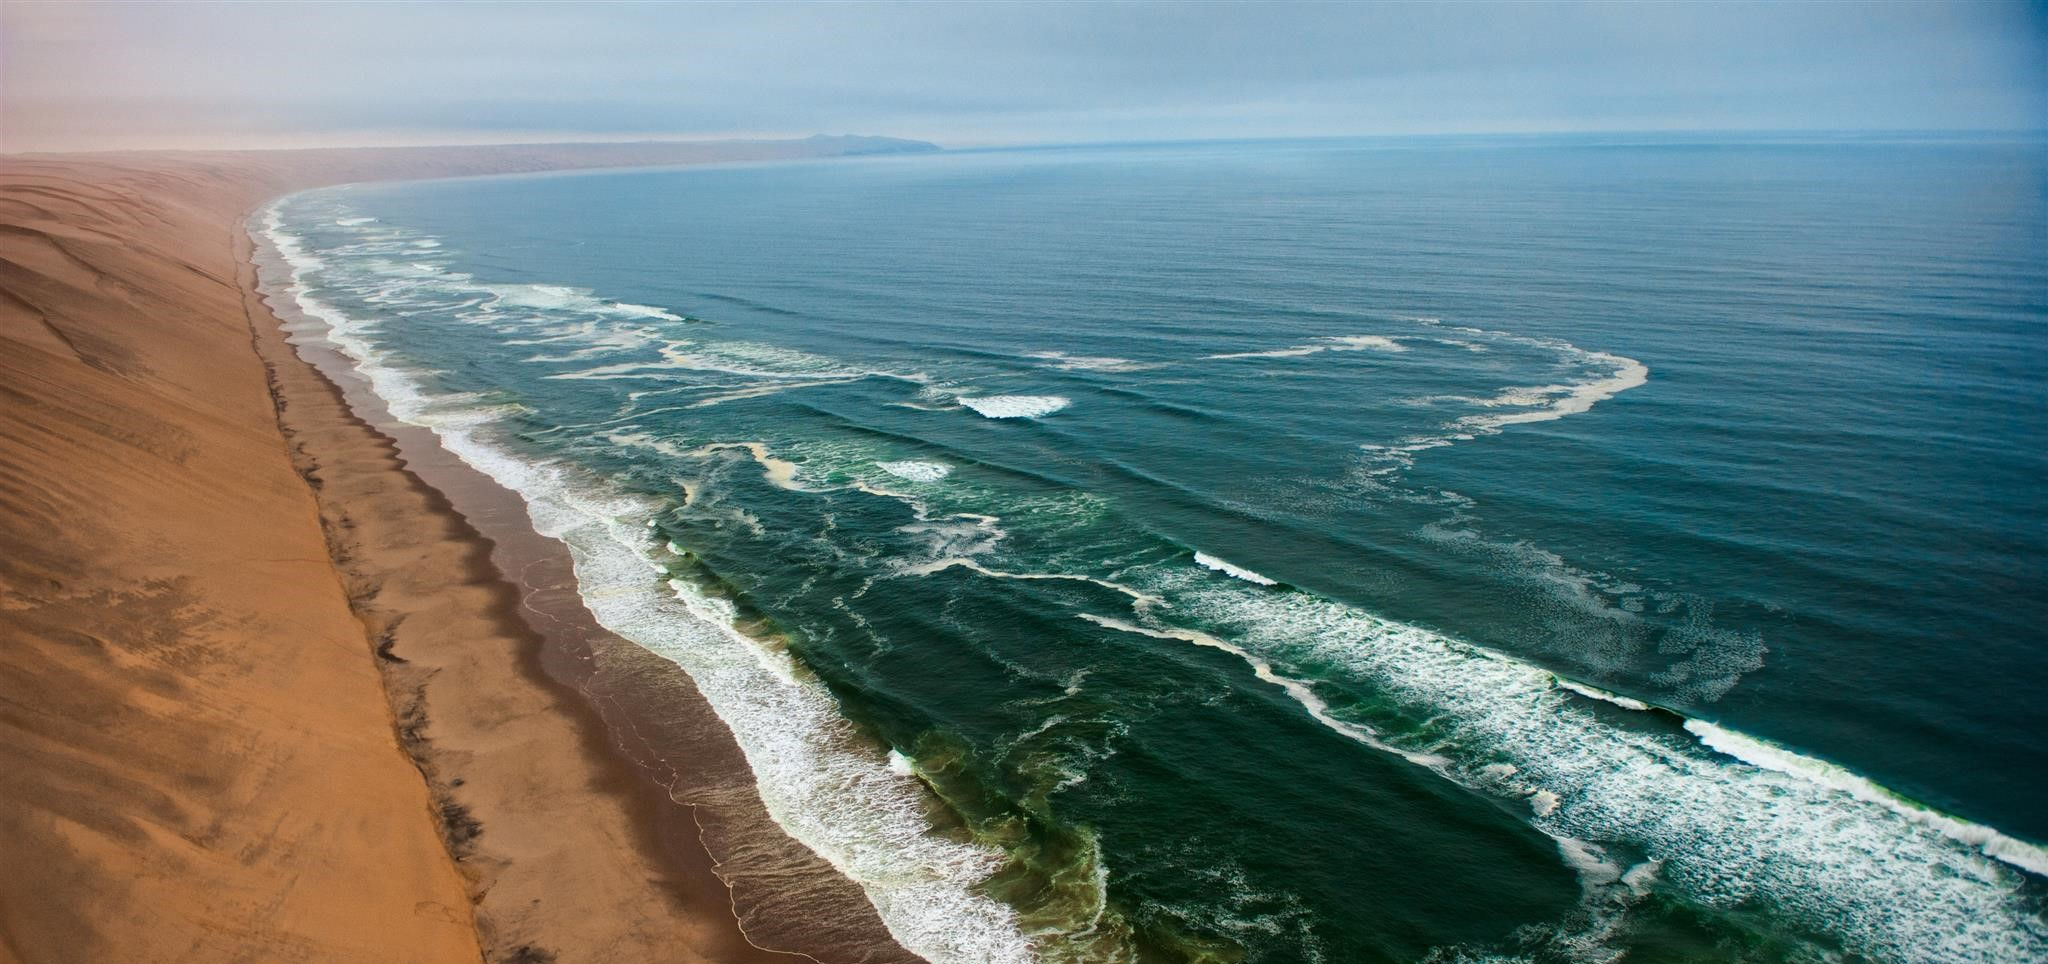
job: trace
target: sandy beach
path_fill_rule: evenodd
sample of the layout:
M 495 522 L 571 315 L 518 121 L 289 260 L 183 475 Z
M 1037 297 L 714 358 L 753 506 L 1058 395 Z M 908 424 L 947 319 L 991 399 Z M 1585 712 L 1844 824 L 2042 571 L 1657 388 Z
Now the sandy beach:
M 674 666 L 596 627 L 575 592 L 565 549 L 531 532 L 518 499 L 440 450 L 426 433 L 397 424 L 289 305 L 272 305 L 258 290 L 267 261 L 242 225 L 252 210 L 286 192 L 335 183 L 601 167 L 789 159 L 859 152 L 873 143 L 829 138 L 780 142 L 15 156 L 0 163 L 0 592 L 0 851 L 15 870 L 0 877 L 0 958 L 23 961 L 548 960 L 907 960 L 860 891 L 769 820 L 733 738 Z

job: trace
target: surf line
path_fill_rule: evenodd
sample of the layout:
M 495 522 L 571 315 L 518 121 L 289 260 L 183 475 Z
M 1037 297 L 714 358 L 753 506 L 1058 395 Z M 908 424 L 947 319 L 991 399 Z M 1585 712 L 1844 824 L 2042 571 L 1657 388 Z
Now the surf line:
M 1468 791 L 1485 792 L 1459 775 L 1451 761 L 1442 756 L 1403 749 L 1380 738 L 1371 728 L 1337 719 L 1307 683 L 1278 673 L 1270 663 L 1242 647 L 1203 632 L 1175 627 L 1156 629 L 1090 613 L 1078 613 L 1077 617 L 1104 628 L 1159 639 L 1180 641 L 1229 653 L 1249 664 L 1257 678 L 1281 689 L 1319 724 L 1359 744 L 1400 757 Z M 1597 942 L 1617 925 L 1625 905 L 1642 896 L 1663 862 L 1654 859 L 1626 869 L 1615 863 L 1601 845 L 1566 835 L 1535 820 L 1527 825 L 1552 840 L 1563 860 L 1580 880 L 1583 906 L 1592 923 L 1584 935 Z M 1556 793 L 1528 787 L 1525 795 L 1536 817 L 1546 817 L 1559 806 Z M 1617 892 L 1618 885 L 1627 887 L 1627 894 Z
M 1705 749 L 1758 769 L 1772 771 L 1881 807 L 1993 859 L 2032 874 L 2048 877 L 2048 849 L 1992 828 L 1941 813 L 1836 764 L 1793 751 L 1768 741 L 1667 710 L 1681 717 L 1684 729 Z M 1206 633 L 1174 627 L 1156 629 L 1083 612 L 1078 617 L 1105 628 L 1161 639 L 1177 640 L 1228 652 L 1247 662 L 1259 679 L 1281 688 L 1315 720 L 1340 735 L 1427 768 L 1460 787 L 1485 793 L 1487 788 L 1472 781 L 1443 756 L 1407 750 L 1386 742 L 1369 728 L 1336 718 L 1307 683 L 1277 673 L 1269 662 L 1244 648 Z M 1549 673 L 1553 688 L 1639 712 L 1663 708 Z M 1537 818 L 1548 817 L 1558 804 L 1556 792 L 1536 787 L 1519 786 Z M 1530 825 L 1559 842 L 1570 858 L 1574 847 L 1594 846 L 1536 823 Z M 1471 655 L 1515 665 L 1519 660 L 1471 647 Z M 1588 885 L 1612 883 L 1587 878 Z
M 964 568 L 992 578 L 1019 580 L 1052 580 L 1090 583 L 1130 597 L 1134 611 L 1143 612 L 1155 607 L 1166 607 L 1170 605 L 1162 598 L 1113 581 L 1083 575 L 1062 573 L 1016 573 L 988 568 L 974 560 L 962 557 L 950 557 L 899 569 L 897 574 L 909 576 L 924 576 L 954 568 Z
M 1090 613 L 1077 613 L 1079 618 L 1107 629 L 1158 639 L 1182 641 L 1232 654 L 1250 666 L 1258 679 L 1281 689 L 1321 725 L 1366 747 L 1394 755 L 1432 772 L 1466 790 L 1478 789 L 1458 776 L 1450 760 L 1442 756 L 1403 749 L 1384 741 L 1372 729 L 1336 718 L 1308 684 L 1276 672 L 1270 663 L 1243 648 L 1201 631 L 1176 628 L 1156 629 Z M 1559 833 L 1534 821 L 1528 825 L 1553 840 L 1562 857 L 1580 880 L 1588 908 L 1598 910 L 1617 883 L 1626 883 L 1632 892 L 1646 884 L 1648 875 L 1655 874 L 1656 861 L 1626 870 L 1612 862 L 1602 846 Z M 1558 805 L 1556 794 L 1533 788 L 1527 795 L 1537 817 L 1545 816 Z
M 1181 641 L 1230 653 L 1251 666 L 1257 678 L 1280 688 L 1322 725 L 1368 747 L 1399 756 L 1410 762 L 1451 778 L 1450 762 L 1444 757 L 1402 749 L 1386 742 L 1369 728 L 1338 719 L 1329 712 L 1327 704 L 1304 682 L 1279 674 L 1270 663 L 1241 647 L 1203 632 L 1178 628 L 1156 629 L 1090 613 L 1078 613 L 1079 618 L 1107 629 L 1159 639 Z

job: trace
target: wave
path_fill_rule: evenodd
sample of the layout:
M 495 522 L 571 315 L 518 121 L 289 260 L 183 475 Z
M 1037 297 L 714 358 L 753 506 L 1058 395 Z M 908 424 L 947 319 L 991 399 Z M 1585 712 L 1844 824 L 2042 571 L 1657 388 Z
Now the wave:
M 1553 681 L 1561 688 L 1593 700 L 1609 703 L 1633 711 L 1647 711 L 1651 709 L 1651 705 L 1643 701 L 1624 696 L 1561 677 L 1555 677 Z
M 2048 848 L 2017 839 L 1990 828 L 1953 817 L 1925 807 L 1839 765 L 1797 753 L 1769 741 L 1747 735 L 1700 720 L 1688 719 L 1683 726 L 1707 747 L 1758 767 L 1780 772 L 1844 792 L 1857 799 L 1878 804 L 1911 821 L 1927 826 L 1954 840 L 1974 847 L 1993 857 L 2037 875 L 2048 877 Z
M 1060 396 L 998 395 L 996 396 L 968 397 L 958 397 L 959 403 L 985 417 L 993 419 L 1022 418 L 1036 418 L 1052 414 L 1068 407 L 1071 403 L 1070 399 Z
M 626 378 L 658 378 L 675 371 L 723 374 L 755 379 L 823 383 L 854 380 L 883 373 L 852 370 L 826 358 L 776 346 L 744 342 L 711 343 L 692 340 L 660 340 L 656 350 L 661 359 L 626 362 L 547 376 L 554 379 L 595 380 Z
M 448 451 L 522 497 L 536 532 L 562 541 L 571 551 L 580 593 L 600 625 L 680 665 L 732 732 L 756 777 L 763 802 L 779 825 L 862 887 L 896 938 L 914 953 L 936 962 L 1028 962 L 1034 955 L 1012 908 L 979 894 L 977 887 L 1000 869 L 1004 857 L 993 848 L 937 836 L 927 820 L 924 785 L 892 765 L 883 752 L 854 740 L 829 691 L 783 650 L 737 631 L 731 604 L 698 593 L 680 579 L 670 580 L 665 594 L 649 574 L 671 562 L 647 534 L 653 506 L 617 495 L 564 465 L 524 460 L 491 442 L 485 428 L 503 412 L 476 410 L 430 392 L 402 362 L 373 343 L 377 322 L 349 316 L 315 297 L 309 259 L 274 204 L 265 214 L 266 235 L 290 268 L 289 294 L 318 322 L 398 419 L 430 428 Z M 775 478 L 785 472 L 759 443 L 739 443 Z
M 606 326 L 596 319 L 583 319 L 574 322 L 546 327 L 530 338 L 508 338 L 502 342 L 507 345 L 524 346 L 563 345 L 569 347 L 565 353 L 557 355 L 538 354 L 524 359 L 531 363 L 562 364 L 637 351 L 660 343 L 661 339 L 656 330 L 645 327 L 617 328 Z
M 682 317 L 659 307 L 602 299 L 588 289 L 546 284 L 490 284 L 474 286 L 477 290 L 491 294 L 494 299 L 485 310 L 503 307 L 604 314 L 632 318 L 682 322 Z
M 1208 360 L 1231 360 L 1242 359 L 1298 357 L 1316 354 L 1326 350 L 1323 346 L 1298 346 L 1289 348 L 1261 351 L 1213 354 L 1203 357 Z
M 1266 586 L 1274 586 L 1278 584 L 1276 581 L 1260 574 L 1231 564 L 1215 557 L 1198 551 L 1194 555 L 1194 560 L 1201 566 L 1256 584 Z
M 1402 352 L 1408 349 L 1393 338 L 1374 335 L 1323 336 L 1308 344 L 1270 350 L 1213 354 L 1203 357 L 1208 360 L 1226 360 L 1297 357 L 1332 351 L 1339 352 L 1364 351 Z
M 991 578 L 1028 581 L 1039 580 L 1082 582 L 1095 585 L 1131 597 L 1134 608 L 1141 611 L 1166 604 L 1164 599 L 1122 583 L 1085 575 L 1064 573 L 1012 572 L 992 569 L 971 558 L 951 557 L 900 566 L 898 574 L 909 576 L 924 576 L 956 568 L 966 569 Z
M 2048 931 L 2023 888 L 2044 860 L 2041 847 L 1919 806 L 1841 768 L 1702 721 L 1685 721 L 1690 740 L 1661 726 L 1604 719 L 1582 696 L 1634 709 L 1637 701 L 1560 679 L 1544 669 L 1422 629 L 1299 592 L 1266 592 L 1165 565 L 1133 583 L 1170 601 L 1179 622 L 1196 617 L 1203 628 L 1128 623 L 1153 634 L 1242 653 L 1259 677 L 1287 687 L 1318 721 L 1350 739 L 1376 741 L 1472 790 L 1526 801 L 1531 824 L 1555 838 L 1638 855 L 1662 887 L 1709 908 L 1737 908 L 1761 903 L 1809 927 L 1832 933 L 1857 955 L 1900 960 L 2024 960 L 2048 955 Z M 1375 707 L 1375 729 L 1324 703 L 1325 686 Z
M 1404 750 L 1383 740 L 1369 727 L 1342 720 L 1332 715 L 1326 702 L 1319 697 L 1307 682 L 1279 674 L 1270 663 L 1244 648 L 1207 633 L 1177 627 L 1153 628 L 1090 613 L 1079 613 L 1078 618 L 1105 628 L 1158 639 L 1177 640 L 1223 651 L 1239 657 L 1252 667 L 1257 678 L 1281 688 L 1313 718 L 1326 727 L 1357 742 L 1401 757 L 1414 764 L 1439 770 L 1448 764 L 1441 756 Z

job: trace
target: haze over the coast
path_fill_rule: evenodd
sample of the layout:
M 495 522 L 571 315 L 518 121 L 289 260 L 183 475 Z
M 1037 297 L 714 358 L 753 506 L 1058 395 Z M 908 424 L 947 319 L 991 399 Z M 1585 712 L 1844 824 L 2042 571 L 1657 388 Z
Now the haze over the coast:
M 1392 4 L 442 4 L 86 3 L 11 0 L 0 11 L 0 145 L 5 151 L 448 143 L 879 133 L 964 145 L 1121 140 L 1583 130 L 2035 130 L 2048 118 L 2048 13 L 2036 3 Z

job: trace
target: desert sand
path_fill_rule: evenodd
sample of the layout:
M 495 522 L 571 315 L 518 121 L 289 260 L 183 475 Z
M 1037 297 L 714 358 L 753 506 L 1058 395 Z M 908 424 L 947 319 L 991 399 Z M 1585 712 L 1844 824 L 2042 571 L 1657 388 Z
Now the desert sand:
M 517 500 L 388 417 L 331 352 L 290 344 L 257 285 L 259 261 L 242 221 L 271 197 L 321 184 L 594 167 L 785 159 L 860 152 L 875 142 L 823 138 L 801 141 L 155 154 L 29 155 L 0 158 L 0 864 L 0 959 L 27 961 L 626 961 L 907 960 L 858 890 L 768 820 L 736 745 L 675 668 L 596 627 L 575 596 L 562 547 L 527 531 Z

